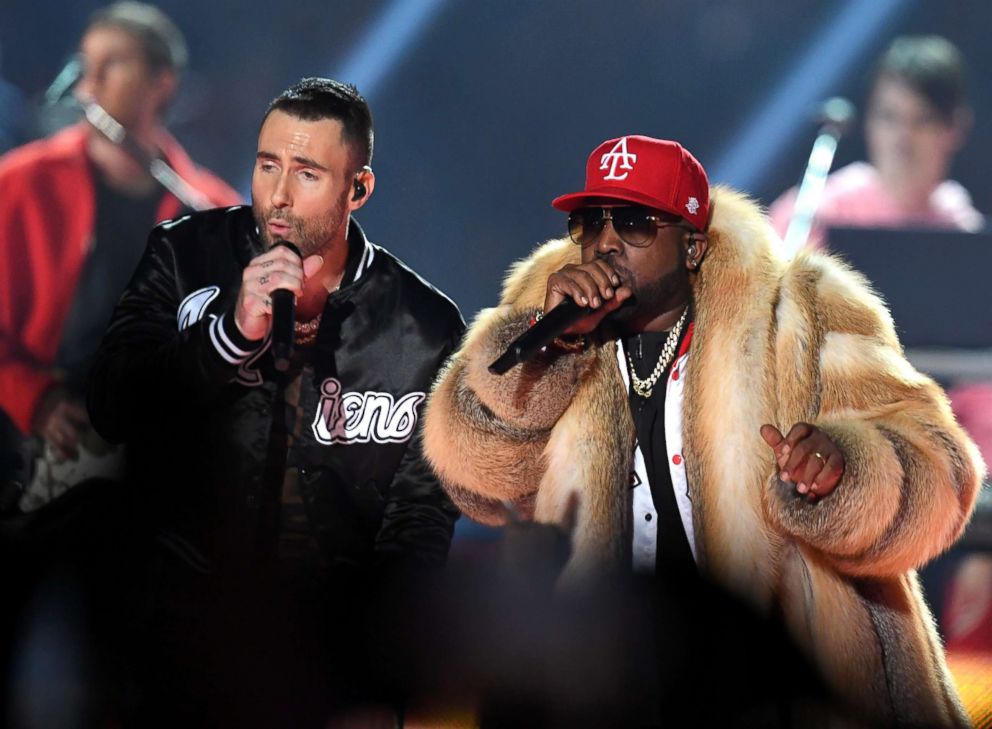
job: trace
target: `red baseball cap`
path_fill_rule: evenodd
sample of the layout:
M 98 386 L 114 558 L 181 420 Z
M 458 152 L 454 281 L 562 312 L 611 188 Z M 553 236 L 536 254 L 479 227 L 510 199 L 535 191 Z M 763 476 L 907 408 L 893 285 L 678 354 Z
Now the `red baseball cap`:
M 584 205 L 592 198 L 602 198 L 635 203 L 662 210 L 683 217 L 701 231 L 707 227 L 709 208 L 709 182 L 705 171 L 697 159 L 677 142 L 638 135 L 631 135 L 605 141 L 593 151 L 587 162 L 585 187 L 583 191 L 557 197 L 552 202 L 553 207 L 561 211 L 570 212 Z

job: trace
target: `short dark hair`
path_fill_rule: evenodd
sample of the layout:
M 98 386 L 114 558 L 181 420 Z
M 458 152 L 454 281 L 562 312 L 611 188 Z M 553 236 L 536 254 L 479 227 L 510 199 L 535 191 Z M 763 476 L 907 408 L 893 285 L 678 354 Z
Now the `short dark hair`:
M 353 148 L 360 167 L 370 164 L 373 151 L 374 136 L 372 115 L 367 102 L 354 85 L 319 77 L 310 77 L 302 79 L 285 90 L 270 103 L 262 122 L 274 111 L 278 110 L 305 121 L 316 121 L 324 119 L 336 119 L 342 123 L 344 140 Z
M 879 60 L 873 73 L 871 87 L 872 92 L 881 79 L 893 79 L 904 83 L 925 98 L 946 123 L 951 123 L 956 112 L 968 106 L 967 78 L 966 65 L 962 55 L 955 45 L 945 38 L 935 35 L 920 36 L 904 36 L 896 38 Z
M 96 27 L 112 27 L 121 29 L 133 35 L 139 40 L 149 69 L 155 73 L 165 70 L 170 70 L 180 74 L 185 68 L 188 61 L 188 49 L 182 33 L 173 21 L 158 8 L 152 5 L 131 0 L 125 0 L 97 10 L 91 15 L 87 27 L 87 32 Z

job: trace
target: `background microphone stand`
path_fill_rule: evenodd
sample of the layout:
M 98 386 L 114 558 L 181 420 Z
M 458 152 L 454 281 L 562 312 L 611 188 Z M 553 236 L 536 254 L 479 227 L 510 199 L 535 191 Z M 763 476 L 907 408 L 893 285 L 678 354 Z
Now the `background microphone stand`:
M 815 216 L 820 204 L 825 183 L 830 170 L 838 143 L 853 121 L 855 114 L 854 106 L 846 99 L 835 97 L 824 102 L 818 115 L 821 126 L 813 145 L 797 195 L 792 214 L 784 239 L 786 258 L 791 259 L 806 245 Z
M 128 136 L 124 127 L 96 102 L 90 101 L 79 101 L 86 118 L 93 127 L 108 139 L 122 148 L 133 158 L 148 169 L 153 178 L 187 207 L 194 210 L 204 210 L 213 206 L 206 197 L 188 185 L 168 163 L 160 157 L 148 155 L 143 149 Z
M 126 151 L 131 157 L 148 170 L 152 177 L 164 188 L 173 195 L 185 206 L 195 211 L 203 210 L 214 207 L 206 197 L 186 183 L 172 167 L 161 157 L 149 154 L 129 137 L 124 127 L 96 102 L 71 97 L 74 105 L 78 105 L 89 123 L 106 138 Z M 45 105 L 52 106 L 59 104 L 70 91 L 82 75 L 82 64 L 78 57 L 73 57 L 66 64 L 45 92 Z

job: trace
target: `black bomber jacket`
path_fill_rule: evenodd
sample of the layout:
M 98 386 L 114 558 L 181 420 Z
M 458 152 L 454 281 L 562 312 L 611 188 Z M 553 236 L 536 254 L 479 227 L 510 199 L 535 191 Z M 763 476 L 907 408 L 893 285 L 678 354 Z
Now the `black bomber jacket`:
M 95 429 L 109 441 L 126 443 L 132 487 L 144 515 L 158 528 L 159 540 L 194 568 L 211 572 L 226 560 L 240 560 L 278 530 L 278 502 L 286 467 L 298 468 L 300 491 L 312 534 L 329 564 L 359 566 L 393 558 L 429 566 L 444 561 L 458 514 L 424 460 L 420 442 L 419 416 L 438 368 L 460 340 L 465 325 L 454 303 L 384 249 L 369 242 L 354 219 L 348 233 L 349 254 L 342 286 L 328 298 L 299 393 L 302 427 L 287 449 L 284 389 L 267 344 L 246 341 L 233 323 L 233 311 L 245 266 L 264 250 L 249 206 L 199 212 L 158 226 L 151 232 L 144 256 L 118 304 L 92 370 L 87 404 Z

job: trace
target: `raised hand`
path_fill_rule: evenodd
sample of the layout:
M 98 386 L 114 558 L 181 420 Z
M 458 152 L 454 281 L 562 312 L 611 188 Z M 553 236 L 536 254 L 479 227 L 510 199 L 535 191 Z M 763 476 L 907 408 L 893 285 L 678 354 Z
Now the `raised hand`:
M 577 322 L 563 333 L 570 336 L 588 333 L 594 331 L 605 316 L 618 308 L 633 295 L 632 291 L 622 280 L 618 273 L 602 258 L 597 258 L 591 261 L 580 264 L 569 264 L 551 275 L 548 280 L 544 310 L 548 312 L 558 305 L 566 298 L 570 298 L 580 305 L 592 308 L 594 312 Z
M 254 258 L 244 270 L 235 311 L 235 323 L 245 338 L 253 341 L 263 339 L 271 327 L 272 306 L 271 292 L 279 288 L 290 290 L 299 298 L 302 294 L 306 281 L 318 272 L 323 264 L 323 257 L 315 254 L 302 260 L 286 246 L 277 246 Z

